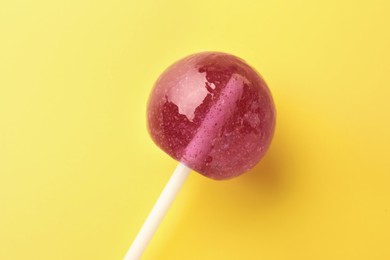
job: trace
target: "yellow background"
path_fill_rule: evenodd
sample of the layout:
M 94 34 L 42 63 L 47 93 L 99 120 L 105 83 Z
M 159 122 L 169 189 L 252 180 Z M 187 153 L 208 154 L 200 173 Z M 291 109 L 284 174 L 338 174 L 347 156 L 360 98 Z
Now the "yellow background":
M 146 259 L 390 259 L 390 5 L 388 1 L 287 1 L 247 1 L 180 1 L 97 1 L 1 0 L 0 5 L 0 259 L 67 259 L 121 259 L 129 246 L 175 167 L 176 163 L 153 144 L 146 131 L 145 109 L 149 92 L 156 78 L 172 62 L 191 53 L 207 50 L 230 52 L 245 59 L 262 74 L 272 91 L 277 108 L 277 127 L 272 145 L 266 157 L 254 170 L 234 180 L 218 182 L 207 179 L 195 173 L 191 174 L 162 225 L 144 255 Z

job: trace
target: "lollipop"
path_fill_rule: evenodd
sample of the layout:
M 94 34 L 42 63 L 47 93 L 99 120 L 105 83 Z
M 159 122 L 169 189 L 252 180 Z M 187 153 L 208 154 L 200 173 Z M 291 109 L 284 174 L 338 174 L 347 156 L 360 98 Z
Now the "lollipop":
M 273 134 L 275 123 L 275 110 L 271 94 L 266 84 L 256 71 L 240 59 L 229 54 L 214 52 L 205 52 L 189 56 L 177 62 L 167 69 L 158 79 L 150 96 L 147 113 L 149 132 L 155 143 L 170 156 L 177 160 L 179 164 L 148 217 L 124 259 L 139 259 L 190 171 L 194 170 L 207 177 L 217 180 L 222 180 L 235 177 L 249 170 L 259 162 L 269 147 Z

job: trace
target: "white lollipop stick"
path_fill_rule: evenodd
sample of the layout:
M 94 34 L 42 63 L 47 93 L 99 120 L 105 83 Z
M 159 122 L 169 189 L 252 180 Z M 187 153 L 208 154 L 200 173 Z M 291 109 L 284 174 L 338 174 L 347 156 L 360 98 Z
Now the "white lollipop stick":
M 143 225 L 124 258 L 124 260 L 138 260 L 142 255 L 146 247 L 156 231 L 162 221 L 174 199 L 187 178 L 187 177 L 191 171 L 191 169 L 181 163 L 179 163 L 161 194 Z

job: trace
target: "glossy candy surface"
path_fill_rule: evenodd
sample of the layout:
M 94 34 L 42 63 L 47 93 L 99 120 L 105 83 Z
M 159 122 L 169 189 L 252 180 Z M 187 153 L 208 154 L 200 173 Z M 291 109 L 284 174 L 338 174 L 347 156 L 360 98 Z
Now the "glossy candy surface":
M 205 52 L 189 56 L 177 62 L 167 69 L 158 79 L 150 96 L 147 113 L 149 131 L 153 140 L 158 146 L 172 157 L 207 177 L 220 180 L 235 177 L 250 169 L 260 161 L 270 144 L 275 126 L 275 111 L 273 101 L 268 87 L 256 71 L 239 58 L 228 54 L 216 52 Z

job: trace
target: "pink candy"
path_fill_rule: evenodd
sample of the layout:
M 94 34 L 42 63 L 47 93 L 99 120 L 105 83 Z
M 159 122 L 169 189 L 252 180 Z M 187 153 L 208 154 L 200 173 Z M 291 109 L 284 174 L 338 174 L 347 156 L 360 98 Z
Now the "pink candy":
M 270 144 L 273 135 L 275 124 L 275 110 L 270 91 L 266 84 L 256 71 L 239 58 L 228 54 L 215 52 L 205 52 L 189 56 L 175 63 L 164 72 L 157 81 L 151 94 L 147 113 L 149 130 L 152 138 L 157 145 L 172 157 L 205 176 L 215 179 L 228 179 L 239 175 L 250 169 L 260 161 Z

